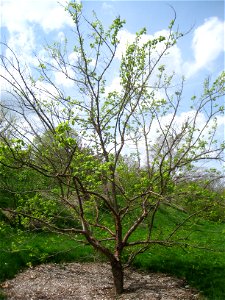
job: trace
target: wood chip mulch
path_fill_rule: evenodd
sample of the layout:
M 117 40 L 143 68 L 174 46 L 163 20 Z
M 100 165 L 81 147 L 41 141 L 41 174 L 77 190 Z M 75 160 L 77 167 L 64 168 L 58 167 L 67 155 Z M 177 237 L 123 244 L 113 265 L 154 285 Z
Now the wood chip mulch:
M 13 280 L 8 280 L 0 285 L 9 300 L 94 300 L 111 300 L 115 299 L 124 300 L 191 300 L 203 299 L 197 291 L 190 288 L 184 280 L 160 273 L 147 273 L 129 269 L 125 270 L 125 292 L 117 298 L 114 293 L 110 265 L 103 263 L 67 263 L 63 264 L 47 264 L 28 269 L 20 273 Z

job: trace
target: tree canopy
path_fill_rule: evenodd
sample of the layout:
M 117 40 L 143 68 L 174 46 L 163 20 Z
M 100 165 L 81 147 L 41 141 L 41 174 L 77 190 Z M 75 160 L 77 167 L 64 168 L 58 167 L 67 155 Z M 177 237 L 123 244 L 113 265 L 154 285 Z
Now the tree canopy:
M 39 178 L 44 178 L 38 192 L 29 197 L 24 198 L 27 205 L 23 204 L 15 213 L 23 217 L 36 219 L 48 229 L 81 237 L 81 242 L 87 242 L 104 255 L 111 264 L 116 291 L 119 295 L 123 290 L 123 266 L 132 262 L 136 255 L 148 249 L 153 243 L 167 246 L 187 244 L 176 236 L 177 231 L 192 217 L 205 209 L 208 204 L 203 202 L 194 213 L 189 213 L 185 201 L 181 201 L 177 195 L 186 193 L 185 185 L 188 181 L 191 189 L 195 186 L 186 179 L 196 173 L 197 162 L 204 160 L 212 160 L 223 161 L 224 142 L 216 139 L 217 117 L 225 112 L 218 100 L 225 94 L 225 75 L 223 71 L 214 82 L 206 78 L 200 96 L 194 96 L 190 99 L 184 99 L 185 79 L 181 78 L 179 84 L 173 85 L 173 75 L 166 73 L 166 67 L 162 62 L 169 50 L 185 35 L 176 29 L 176 14 L 168 27 L 168 34 L 149 40 L 145 40 L 146 32 L 145 27 L 136 33 L 135 40 L 127 46 L 118 67 L 120 86 L 117 90 L 107 92 L 107 83 L 113 68 L 116 64 L 116 52 L 120 43 L 119 32 L 125 23 L 120 17 L 116 18 L 108 28 L 104 28 L 96 13 L 90 21 L 83 14 L 82 5 L 71 1 L 66 8 L 74 23 L 73 33 L 74 39 L 73 53 L 76 59 L 72 61 L 69 57 L 68 41 L 54 43 L 45 47 L 46 58 L 37 57 L 38 65 L 33 67 L 18 59 L 17 55 L 6 43 L 7 54 L 1 54 L 1 67 L 5 70 L 1 75 L 10 96 L 10 101 L 1 101 L 1 108 L 15 117 L 12 123 L 6 114 L 0 117 L 0 135 L 0 166 L 22 173 L 26 169 L 38 174 Z M 154 235 L 154 225 L 157 213 L 164 205 L 184 211 L 183 220 L 171 231 L 159 236 Z M 71 94 L 55 84 L 52 75 L 55 71 L 63 74 L 72 84 Z M 67 222 L 62 226 L 51 216 L 55 214 L 62 216 L 54 203 L 74 222 Z M 183 101 L 190 103 L 190 113 L 179 123 L 177 118 L 182 109 Z M 33 214 L 32 207 L 44 212 L 47 207 L 51 213 L 42 218 L 39 214 Z M 199 123 L 199 119 L 204 116 L 204 122 Z

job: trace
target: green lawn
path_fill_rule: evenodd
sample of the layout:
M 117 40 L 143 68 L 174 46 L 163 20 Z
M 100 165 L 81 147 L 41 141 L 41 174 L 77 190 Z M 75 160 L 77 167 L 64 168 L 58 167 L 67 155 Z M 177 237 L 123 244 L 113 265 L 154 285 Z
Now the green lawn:
M 220 224 L 209 222 L 202 220 L 198 220 L 194 225 L 187 224 L 183 230 L 178 233 L 178 239 L 185 236 L 187 240 L 187 243 L 198 246 L 199 248 L 187 246 L 182 248 L 176 247 L 166 248 L 162 246 L 155 245 L 147 252 L 137 257 L 134 263 L 136 267 L 156 272 L 166 272 L 186 279 L 189 284 L 201 291 L 208 299 L 217 300 L 221 300 L 225 299 L 225 224 Z M 165 215 L 160 217 L 161 221 L 161 224 L 169 224 L 165 219 Z
M 217 300 L 225 300 L 225 252 L 220 251 L 225 249 L 225 224 L 220 224 L 204 221 L 197 221 L 194 225 L 188 224 L 177 237 L 185 235 L 188 237 L 187 243 L 192 244 L 197 244 L 203 248 L 214 249 L 213 251 L 191 247 L 175 247 L 167 248 L 156 245 L 151 247 L 148 252 L 138 256 L 134 262 L 134 267 L 156 272 L 166 272 L 186 279 L 190 285 L 200 290 L 208 299 Z M 99 260 L 100 256 L 89 247 L 81 245 L 69 237 L 55 234 L 42 232 L 36 233 L 19 231 L 1 224 L 0 231 L 0 281 L 11 278 L 20 270 L 28 266 L 47 262 L 78 261 L 90 261 Z M 179 219 L 183 218 L 182 214 L 167 214 L 165 210 L 158 214 L 158 221 L 156 224 L 156 235 L 160 233 L 163 225 L 164 231 L 169 232 L 172 225 Z M 136 235 L 142 235 L 141 230 Z

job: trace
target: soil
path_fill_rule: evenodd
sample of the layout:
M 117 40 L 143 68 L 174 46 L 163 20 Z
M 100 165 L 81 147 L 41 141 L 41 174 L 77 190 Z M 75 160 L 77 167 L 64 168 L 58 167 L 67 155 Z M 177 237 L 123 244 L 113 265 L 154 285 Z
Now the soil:
M 8 299 L 13 300 L 94 300 L 111 300 L 115 299 L 124 300 L 176 300 L 174 299 L 184 300 L 203 299 L 197 291 L 189 287 L 184 280 L 175 278 L 166 274 L 141 272 L 136 270 L 128 269 L 125 270 L 125 292 L 117 298 L 114 293 L 112 276 L 110 266 L 105 263 L 66 263 L 64 264 L 47 264 L 28 269 L 20 273 L 13 279 L 5 281 L 1 285 Z

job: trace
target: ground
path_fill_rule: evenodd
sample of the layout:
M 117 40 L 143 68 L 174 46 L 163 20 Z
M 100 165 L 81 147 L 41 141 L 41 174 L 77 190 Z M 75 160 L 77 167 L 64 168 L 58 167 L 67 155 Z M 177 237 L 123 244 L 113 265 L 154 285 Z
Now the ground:
M 118 297 L 114 295 L 111 271 L 109 265 L 105 263 L 66 263 L 64 264 L 47 264 L 28 269 L 20 273 L 13 279 L 4 282 L 1 286 L 6 294 L 8 299 L 13 300 L 90 300 L 94 299 L 99 300 L 111 300 L 115 299 L 124 300 L 181 300 L 202 299 L 197 291 L 190 288 L 184 280 L 175 278 L 166 274 L 140 272 L 135 270 L 129 269 L 125 270 L 125 293 Z

